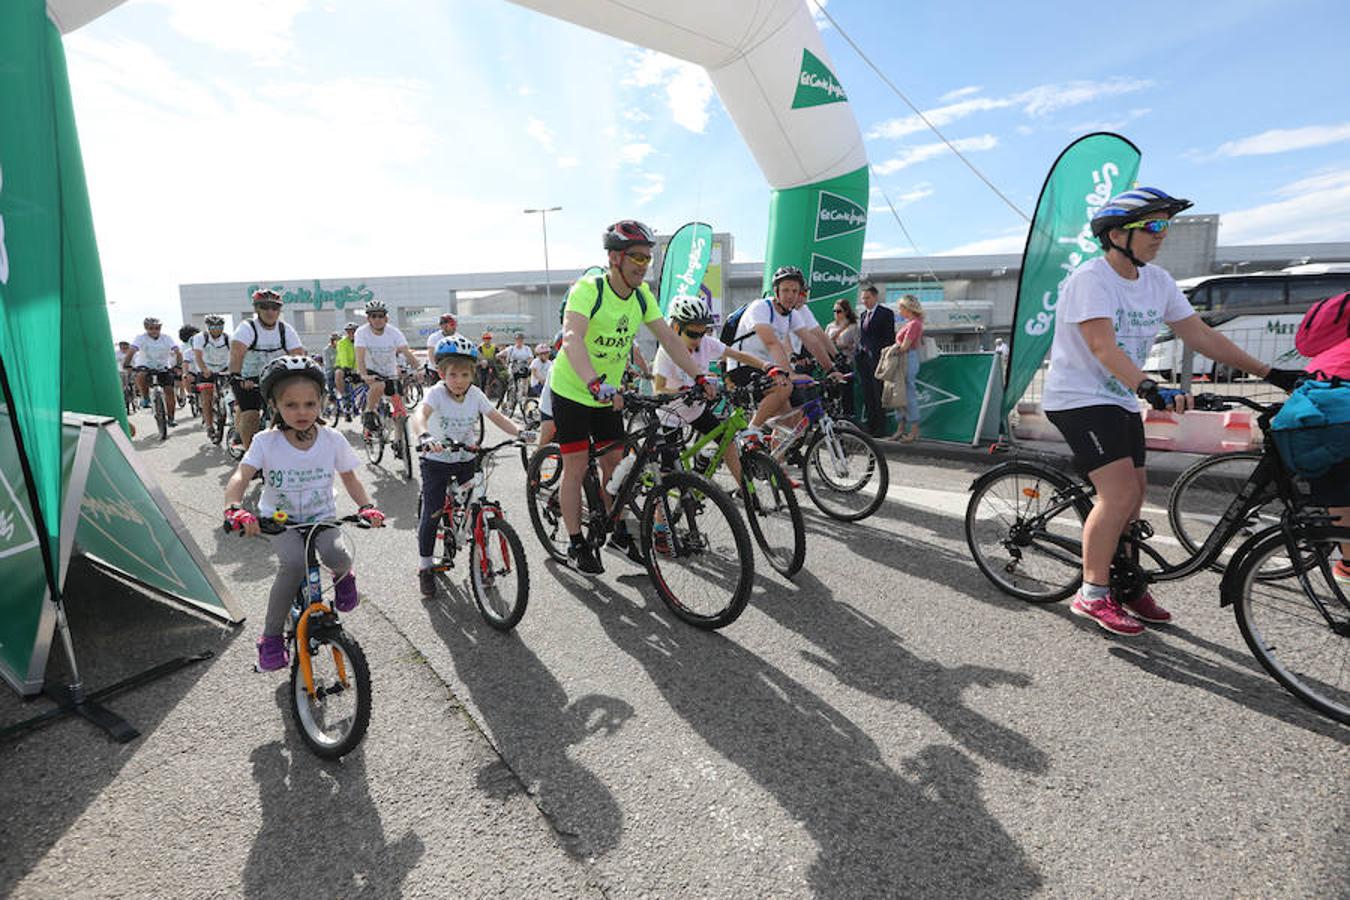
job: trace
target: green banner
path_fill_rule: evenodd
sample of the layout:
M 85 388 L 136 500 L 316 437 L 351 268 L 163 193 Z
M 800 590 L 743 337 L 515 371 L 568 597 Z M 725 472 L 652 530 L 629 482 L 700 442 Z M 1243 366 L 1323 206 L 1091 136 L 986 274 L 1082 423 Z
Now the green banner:
M 983 352 L 943 354 L 923 363 L 918 372 L 915 385 L 910 385 L 909 389 L 918 391 L 920 417 L 923 436 L 927 439 L 973 444 L 998 437 L 998 417 L 995 413 L 999 399 L 998 354 Z
M 857 291 L 867 219 L 869 179 L 867 168 L 863 166 L 855 171 L 829 180 L 774 192 L 771 201 L 763 290 L 769 290 L 773 271 L 783 265 L 797 265 L 806 275 L 812 312 L 822 324 L 831 320 L 833 301 L 840 296 L 853 298 Z
M 1060 154 L 1045 181 L 1027 237 L 1009 341 L 1009 361 L 1000 416 L 1006 417 L 1030 384 L 1050 349 L 1055 327 L 1055 309 L 1060 285 L 1075 269 L 1102 252 L 1088 225 L 1093 213 L 1113 195 L 1132 186 L 1137 176 L 1141 153 L 1132 143 L 1116 134 L 1101 132 L 1079 138 Z
M 0 410 L 0 583 L 5 586 L 0 592 L 0 671 L 16 690 L 26 694 L 41 685 L 32 683 L 33 656 L 38 640 L 43 598 L 47 590 L 46 571 L 42 560 L 41 548 L 9 415 L 6 410 Z
M 713 248 L 713 231 L 710 225 L 699 222 L 690 222 L 678 229 L 667 244 L 663 255 L 660 279 L 659 301 L 662 314 L 667 314 L 672 298 L 679 295 L 697 297 L 702 295 L 704 278 L 708 268 Z

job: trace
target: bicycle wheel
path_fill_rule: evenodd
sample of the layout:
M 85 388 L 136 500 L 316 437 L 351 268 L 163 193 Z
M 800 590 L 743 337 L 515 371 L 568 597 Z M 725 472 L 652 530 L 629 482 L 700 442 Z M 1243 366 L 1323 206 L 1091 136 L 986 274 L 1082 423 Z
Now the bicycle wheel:
M 537 450 L 531 458 L 527 468 L 527 504 L 533 528 L 541 544 L 554 560 L 565 563 L 570 539 L 562 517 L 558 494 L 562 471 L 562 454 L 557 444 L 549 444 Z
M 421 384 L 412 378 L 408 378 L 402 385 L 402 398 L 406 407 L 410 409 L 414 409 L 419 404 L 423 397 L 424 392 Z
M 523 423 L 525 430 L 537 431 L 540 425 L 541 419 L 538 399 L 534 397 L 527 397 L 521 404 L 521 410 Z
M 1337 544 L 1350 545 L 1350 528 L 1307 526 L 1294 529 L 1289 537 L 1277 531 L 1246 552 L 1232 576 L 1235 591 L 1224 599 L 1234 598 L 1234 613 L 1245 642 L 1262 667 L 1280 684 L 1303 703 L 1341 723 L 1350 724 L 1350 586 L 1336 582 L 1331 561 L 1341 555 Z M 1301 559 L 1318 561 L 1294 576 L 1289 539 Z M 1291 572 L 1286 578 L 1270 578 L 1273 569 Z
M 965 538 L 977 567 L 999 590 L 1029 602 L 1046 603 L 1063 600 L 1075 592 L 1081 581 L 1081 551 L 1082 525 L 1092 505 L 1085 497 L 1074 499 L 1070 494 L 1076 483 L 1069 477 L 1042 466 L 1022 461 L 1009 461 L 990 470 L 976 482 L 965 515 Z
M 297 654 L 291 670 L 291 692 L 292 709 L 301 737 L 312 752 L 323 758 L 334 759 L 344 756 L 359 744 L 368 726 L 371 712 L 371 683 L 368 663 L 358 643 L 339 627 L 313 629 L 308 638 L 315 693 L 310 697 L 301 673 Z
M 163 441 L 167 439 L 168 430 L 167 427 L 167 416 L 164 398 L 162 392 L 157 391 L 154 395 L 153 400 L 153 405 L 154 415 L 160 440 Z
M 363 427 L 362 432 L 363 442 L 366 454 L 371 464 L 378 465 L 382 459 L 387 439 L 387 425 L 382 415 L 378 417 L 378 425 L 373 431 Z
M 806 543 L 804 517 L 786 471 L 764 451 L 754 450 L 742 453 L 741 460 L 744 484 L 739 493 L 745 509 L 745 516 L 755 540 L 773 569 L 783 575 L 790 577 L 800 570 L 804 562 Z
M 485 621 L 492 627 L 500 631 L 509 631 L 522 619 L 528 603 L 529 589 L 528 567 L 522 544 L 516 532 L 505 520 L 495 516 L 485 519 L 483 533 L 470 541 L 469 563 L 471 584 L 476 603 Z
M 806 447 L 802 467 L 803 483 L 808 495 L 819 509 L 827 515 L 841 521 L 858 521 L 875 513 L 885 500 L 889 485 L 889 469 L 885 458 L 873 439 L 859 431 L 834 428 L 832 436 L 818 430 Z
M 398 443 L 400 460 L 402 464 L 403 477 L 407 480 L 411 480 L 413 476 L 413 456 L 408 433 L 408 417 L 401 417 L 398 421 Z
M 210 431 L 210 441 L 219 447 L 224 437 L 226 428 L 226 412 L 218 390 L 213 392 L 213 402 L 210 414 L 212 422 L 212 427 Z
M 717 629 L 733 623 L 746 608 L 754 579 L 753 550 L 746 526 L 729 495 L 703 476 L 685 472 L 664 473 L 648 496 L 643 510 L 641 530 L 642 549 L 648 560 L 649 576 L 663 602 L 677 618 L 700 629 Z M 658 521 L 667 526 L 661 546 L 657 546 L 655 536 Z
M 1176 538 L 1190 555 L 1194 555 L 1210 536 L 1223 514 L 1242 488 L 1263 456 L 1258 450 L 1208 456 L 1192 465 L 1180 475 L 1169 493 L 1167 511 L 1169 523 Z M 1231 559 L 1235 548 L 1253 535 L 1280 522 L 1283 508 L 1273 485 L 1267 485 L 1260 505 L 1250 513 L 1238 533 L 1211 568 L 1222 573 Z M 1290 570 L 1274 575 L 1283 578 Z

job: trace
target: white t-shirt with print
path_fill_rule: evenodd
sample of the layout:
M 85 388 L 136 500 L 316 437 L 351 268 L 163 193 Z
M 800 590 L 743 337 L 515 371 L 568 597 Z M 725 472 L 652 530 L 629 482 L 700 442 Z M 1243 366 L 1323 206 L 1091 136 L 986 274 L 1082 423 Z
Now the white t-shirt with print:
M 245 353 L 240 372 L 244 378 L 256 379 L 268 362 L 302 347 L 298 332 L 284 321 L 279 320 L 276 327 L 268 329 L 256 318 L 243 320 L 231 337 L 231 342 L 240 342 L 246 347 L 254 346 Z
M 191 341 L 192 350 L 201 350 L 207 367 L 211 372 L 225 372 L 228 368 L 230 352 L 230 339 L 222 333 L 214 342 L 205 331 L 194 336 Z M 195 363 L 195 352 L 192 357 Z
M 365 348 L 365 366 L 368 373 L 377 374 L 386 378 L 395 378 L 398 372 L 398 358 L 400 348 L 407 347 L 408 343 L 402 332 L 396 326 L 386 325 L 382 333 L 376 334 L 369 324 L 359 327 L 354 336 L 354 345 L 358 348 Z
M 552 360 L 543 359 L 539 357 L 535 357 L 531 362 L 529 367 L 532 377 L 532 385 L 542 385 L 547 384 L 549 374 L 553 365 Z
M 162 331 L 157 338 L 151 338 L 146 332 L 133 339 L 132 345 L 138 350 L 133 359 L 133 366 L 159 370 L 170 369 L 174 364 L 174 350 L 179 348 L 177 342 Z
M 514 374 L 518 368 L 526 368 L 534 360 L 535 355 L 532 347 L 528 346 L 517 347 L 513 345 L 505 350 L 505 357 L 509 370 Z
M 435 363 L 435 350 L 440 341 L 454 335 L 446 335 L 438 328 L 428 336 L 426 345 L 427 353 L 427 361 L 428 365 L 434 367 Z
M 672 393 L 692 386 L 695 380 L 676 364 L 664 348 L 659 348 L 651 368 L 654 375 L 665 376 L 665 393 Z M 670 426 L 693 422 L 704 412 L 707 403 L 701 402 L 687 405 L 683 402 L 675 402 L 660 408 L 659 417 L 663 424 Z M 721 358 L 727 346 L 710 333 L 705 335 L 694 350 L 690 354 L 701 373 L 710 373 L 711 363 Z
M 360 465 L 357 456 L 344 436 L 331 427 L 321 426 L 311 448 L 302 451 L 292 445 L 281 430 L 270 429 L 256 435 L 241 462 L 262 471 L 264 485 L 259 504 L 259 513 L 263 518 L 271 517 L 278 509 L 286 511 L 291 523 L 304 523 L 330 519 L 336 516 L 334 474 L 353 471 Z
M 453 398 L 445 384 L 441 382 L 427 392 L 420 405 L 429 412 L 428 432 L 436 441 L 455 441 L 461 443 L 476 443 L 478 417 L 493 412 L 494 406 L 483 391 L 472 384 L 459 401 Z M 424 458 L 450 463 L 472 460 L 475 455 L 465 450 L 444 450 L 438 453 L 427 453 Z
M 1042 408 L 1048 411 L 1075 409 L 1094 405 L 1113 404 L 1135 412 L 1140 404 L 1131 389 L 1112 376 L 1092 353 L 1077 325 L 1085 321 L 1104 318 L 1112 321 L 1118 345 L 1137 366 L 1143 365 L 1162 326 L 1188 318 L 1195 312 L 1169 273 L 1153 264 L 1142 267 L 1136 280 L 1123 279 L 1102 256 L 1081 265 L 1061 286 L 1056 309 L 1056 326 L 1050 354 L 1050 366 L 1044 385 Z
M 793 352 L 793 338 L 798 331 L 816 324 L 814 319 L 805 308 L 795 309 L 786 315 L 780 313 L 768 297 L 753 302 L 748 306 L 737 323 L 736 338 L 747 337 L 733 346 L 744 352 L 768 361 L 774 362 L 763 342 L 754 331 L 756 325 L 768 324 L 789 353 Z M 741 364 L 733 360 L 728 360 L 726 369 L 731 370 Z

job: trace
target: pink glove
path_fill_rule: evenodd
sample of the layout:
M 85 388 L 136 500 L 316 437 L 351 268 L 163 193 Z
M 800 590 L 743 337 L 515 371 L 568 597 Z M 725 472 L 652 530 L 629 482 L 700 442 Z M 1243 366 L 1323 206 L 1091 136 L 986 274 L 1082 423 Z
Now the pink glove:
M 371 527 L 382 527 L 386 516 L 374 506 L 359 509 L 357 515 Z
M 245 526 L 256 523 L 258 520 L 251 512 L 246 509 L 241 508 L 225 509 L 224 519 L 228 527 L 233 531 L 243 530 Z

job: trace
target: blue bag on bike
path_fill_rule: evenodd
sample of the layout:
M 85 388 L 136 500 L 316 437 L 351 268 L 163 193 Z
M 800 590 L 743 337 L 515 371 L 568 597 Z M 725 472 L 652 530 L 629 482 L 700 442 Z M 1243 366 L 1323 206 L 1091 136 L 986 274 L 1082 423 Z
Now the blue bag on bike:
M 1335 465 L 1350 458 L 1350 384 L 1339 378 L 1333 378 L 1328 381 L 1304 381 L 1291 395 L 1271 421 L 1271 433 L 1283 461 L 1291 471 L 1302 478 L 1318 478 L 1327 474 Z

